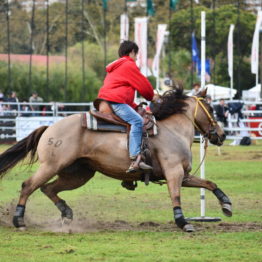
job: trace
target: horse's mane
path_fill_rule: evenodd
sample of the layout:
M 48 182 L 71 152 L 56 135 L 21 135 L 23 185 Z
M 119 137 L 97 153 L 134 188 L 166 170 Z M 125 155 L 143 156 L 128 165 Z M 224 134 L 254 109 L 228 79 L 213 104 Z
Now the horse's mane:
M 182 88 L 179 88 L 179 89 L 167 91 L 161 96 L 161 102 L 157 103 L 153 103 L 151 110 L 153 114 L 157 120 L 161 120 L 166 118 L 174 114 L 180 113 L 184 113 L 185 112 L 188 105 L 185 101 L 188 97 L 189 96 L 185 95 Z

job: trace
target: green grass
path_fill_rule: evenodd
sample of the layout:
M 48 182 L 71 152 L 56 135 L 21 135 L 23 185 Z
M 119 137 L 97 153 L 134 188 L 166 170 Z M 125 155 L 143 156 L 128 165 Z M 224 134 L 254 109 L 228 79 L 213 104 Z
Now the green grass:
M 197 230 L 194 234 L 186 234 L 179 230 L 171 223 L 173 215 L 170 201 L 166 186 L 151 185 L 147 187 L 141 182 L 135 192 L 128 191 L 120 186 L 120 181 L 114 180 L 98 174 L 84 186 L 76 190 L 65 192 L 60 194 L 74 210 L 75 219 L 79 226 L 89 224 L 83 233 L 53 233 L 52 224 L 57 224 L 60 215 L 55 206 L 38 190 L 31 196 L 27 206 L 26 214 L 28 228 L 28 232 L 17 232 L 11 227 L 0 225 L 0 262 L 14 261 L 159 261 L 222 262 L 227 261 L 238 262 L 253 261 L 258 262 L 262 261 L 262 252 L 261 248 L 262 240 L 262 189 L 261 185 L 262 177 L 262 144 L 245 147 L 233 147 L 227 145 L 221 148 L 221 155 L 217 155 L 217 147 L 209 146 L 206 161 L 206 178 L 215 182 L 231 199 L 233 203 L 233 217 L 227 218 L 221 214 L 219 205 L 212 193 L 206 192 L 207 203 L 206 216 L 218 216 L 222 217 L 222 223 L 195 223 Z M 38 166 L 34 165 L 32 171 L 20 166 L 16 167 L 7 174 L 0 183 L 0 212 L 5 213 L 10 206 L 10 202 L 16 203 L 22 181 L 29 177 Z M 190 188 L 182 188 L 182 204 L 185 216 L 200 216 L 199 190 Z M 199 145 L 193 145 L 194 156 L 193 171 L 198 165 Z M 140 223 L 150 221 L 160 226 L 154 227 L 141 227 Z M 112 227 L 118 220 L 126 222 L 127 227 Z M 99 227 L 101 221 L 105 226 Z

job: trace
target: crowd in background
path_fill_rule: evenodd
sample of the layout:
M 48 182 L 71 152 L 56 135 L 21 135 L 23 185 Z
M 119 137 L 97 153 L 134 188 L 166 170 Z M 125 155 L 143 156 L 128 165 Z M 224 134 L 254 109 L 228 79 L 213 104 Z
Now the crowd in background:
M 42 103 L 43 99 L 39 96 L 38 96 L 37 92 L 33 91 L 31 96 L 27 99 L 22 99 L 21 102 L 17 96 L 17 92 L 13 91 L 7 96 L 6 97 L 0 89 L 0 116 L 13 116 L 18 114 L 18 111 L 20 116 L 37 116 L 42 115 L 45 110 L 45 107 L 37 104 L 35 103 Z M 18 103 L 20 102 L 20 104 L 11 104 L 13 103 Z

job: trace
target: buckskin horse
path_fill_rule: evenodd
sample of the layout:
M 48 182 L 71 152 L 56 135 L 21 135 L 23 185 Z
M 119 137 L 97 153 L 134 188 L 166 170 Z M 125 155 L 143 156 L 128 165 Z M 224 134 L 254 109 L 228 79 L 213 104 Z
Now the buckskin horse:
M 80 125 L 81 114 L 74 114 L 61 120 L 49 127 L 43 126 L 35 130 L 31 134 L 8 149 L 0 155 L 0 177 L 2 178 L 7 171 L 30 153 L 30 165 L 34 162 L 37 154 L 40 166 L 33 176 L 23 182 L 19 200 L 13 219 L 14 226 L 20 229 L 25 229 L 24 216 L 26 203 L 30 195 L 39 188 L 57 207 L 61 213 L 62 219 L 72 220 L 73 212 L 66 202 L 57 195 L 61 191 L 74 189 L 83 185 L 91 179 L 97 171 L 112 178 L 127 181 L 136 181 L 141 180 L 142 173 L 125 174 L 130 162 L 127 149 L 127 135 L 123 133 L 92 131 L 88 130 Z M 155 105 L 152 111 L 157 120 L 158 134 L 149 138 L 153 171 L 153 176 L 159 180 L 166 180 L 167 185 L 172 203 L 175 221 L 177 226 L 187 232 L 195 231 L 193 225 L 188 223 L 183 215 L 180 198 L 181 192 L 181 186 L 204 188 L 212 191 L 219 201 L 223 212 L 227 216 L 232 216 L 232 205 L 229 199 L 215 183 L 190 175 L 192 160 L 191 148 L 194 138 L 195 128 L 211 143 L 220 146 L 226 138 L 224 133 L 215 120 L 210 106 L 205 100 L 203 91 L 201 97 L 187 97 L 182 90 L 166 92 L 161 98 L 161 103 Z M 57 180 L 49 182 L 56 174 Z

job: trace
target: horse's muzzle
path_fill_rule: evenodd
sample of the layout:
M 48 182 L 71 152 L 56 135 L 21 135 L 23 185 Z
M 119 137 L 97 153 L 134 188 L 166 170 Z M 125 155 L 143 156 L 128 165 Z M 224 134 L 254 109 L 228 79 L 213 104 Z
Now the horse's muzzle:
M 219 133 L 215 132 L 211 134 L 209 138 L 210 143 L 214 144 L 215 145 L 219 146 L 223 145 L 223 143 L 226 138 L 226 136 L 224 132 L 222 135 L 218 135 L 218 134 Z

